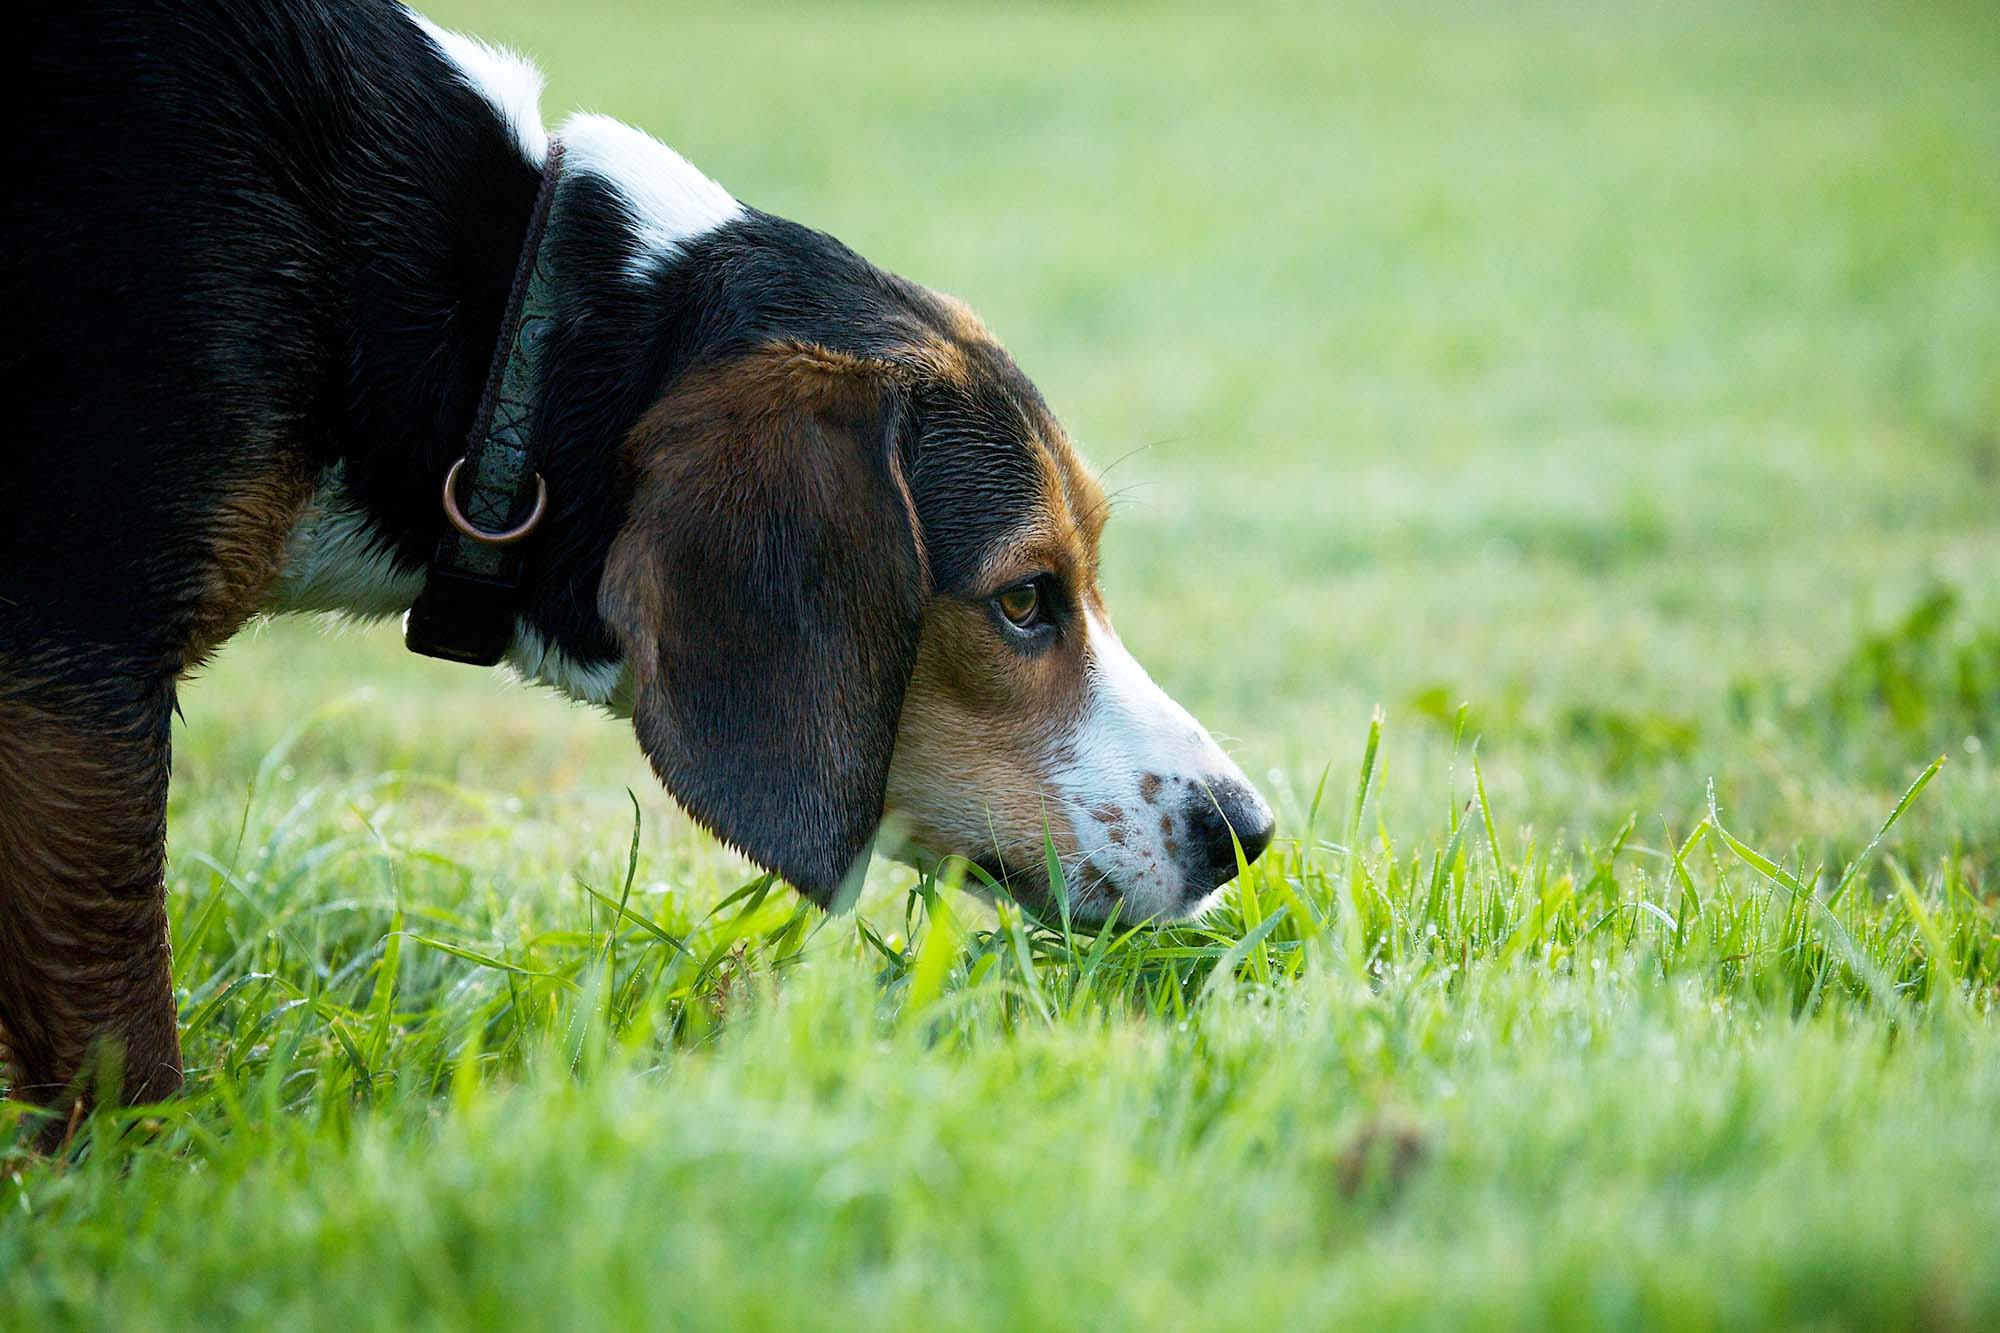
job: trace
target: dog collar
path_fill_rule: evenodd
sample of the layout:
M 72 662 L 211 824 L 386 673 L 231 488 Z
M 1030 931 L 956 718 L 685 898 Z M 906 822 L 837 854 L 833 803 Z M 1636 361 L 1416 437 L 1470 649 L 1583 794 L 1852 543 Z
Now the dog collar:
M 497 664 L 512 644 L 523 560 L 520 543 L 537 529 L 548 507 L 547 485 L 538 469 L 533 424 L 543 388 L 545 347 L 554 322 L 553 278 L 545 241 L 552 229 L 564 149 L 552 138 L 489 371 L 464 455 L 451 465 L 442 483 L 442 512 L 447 525 L 429 567 L 424 588 L 404 618 L 405 645 L 413 652 L 477 666 Z

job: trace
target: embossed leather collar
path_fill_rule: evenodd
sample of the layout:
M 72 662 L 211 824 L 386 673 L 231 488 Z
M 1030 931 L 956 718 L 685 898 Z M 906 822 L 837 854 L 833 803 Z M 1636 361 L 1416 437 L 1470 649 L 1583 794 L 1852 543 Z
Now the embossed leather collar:
M 545 241 L 553 231 L 564 146 L 552 139 L 486 384 L 464 455 L 452 465 L 442 483 L 442 510 L 446 527 L 428 571 L 424 589 L 403 620 L 406 646 L 417 653 L 470 664 L 491 665 L 500 661 L 512 642 L 522 564 L 521 542 L 537 529 L 548 507 L 547 485 L 538 469 L 533 426 L 543 384 L 543 351 L 554 321 L 553 280 Z

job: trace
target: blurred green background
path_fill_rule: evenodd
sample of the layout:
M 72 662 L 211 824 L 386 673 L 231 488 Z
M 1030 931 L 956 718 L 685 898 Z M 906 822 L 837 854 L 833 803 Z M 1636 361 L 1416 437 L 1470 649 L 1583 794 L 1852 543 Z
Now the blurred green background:
M 662 137 L 747 202 L 833 232 L 879 263 L 967 298 L 1012 348 L 1121 499 L 1107 538 L 1106 582 L 1119 629 L 1137 653 L 1295 812 L 1328 759 L 1347 769 L 1374 704 L 1390 718 L 1387 818 L 1433 817 L 1460 702 L 1502 819 L 1580 837 L 1636 813 L 1650 830 L 1692 822 L 1712 776 L 1725 809 L 1769 839 L 1853 841 L 1929 757 L 1951 754 L 1946 779 L 1908 825 L 1927 844 L 2000 841 L 2000 792 L 1991 763 L 2000 633 L 2000 12 L 1991 5 L 1092 5 L 460 3 L 432 5 L 436 19 L 531 53 L 547 73 L 546 120 L 579 108 L 616 114 Z M 624 731 L 535 692 L 405 655 L 389 629 L 340 636 L 288 623 L 240 639 L 188 694 L 177 802 L 234 784 L 293 717 L 365 686 L 375 696 L 300 751 L 301 765 L 412 766 L 535 796 L 612 799 L 628 783 L 666 809 Z

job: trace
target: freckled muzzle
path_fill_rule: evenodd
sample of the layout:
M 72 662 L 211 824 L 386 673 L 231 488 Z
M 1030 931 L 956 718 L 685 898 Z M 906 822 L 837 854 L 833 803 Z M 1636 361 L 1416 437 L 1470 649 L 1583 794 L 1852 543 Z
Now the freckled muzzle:
M 1075 823 L 1072 838 L 1057 840 L 1074 922 L 1100 924 L 1115 912 L 1120 923 L 1179 921 L 1201 914 L 1221 888 L 1237 877 L 1240 864 L 1254 863 L 1271 844 L 1275 829 L 1274 814 L 1256 790 L 1233 768 L 1228 772 L 1195 775 L 1135 773 L 1128 799 L 1098 803 Z M 1011 864 L 990 855 L 979 862 L 1035 914 L 1052 918 L 1055 907 L 1040 857 Z
M 1197 914 L 1212 894 L 1238 876 L 1238 845 L 1245 865 L 1256 861 L 1269 846 L 1276 828 L 1272 811 L 1248 781 L 1231 766 L 1220 772 L 1198 770 L 1187 775 L 1144 773 L 1136 784 L 1138 822 L 1149 837 L 1125 840 L 1097 857 L 1109 871 L 1102 886 L 1110 897 L 1125 902 L 1120 918 L 1131 919 L 1135 910 L 1170 920 Z M 1210 743 L 1211 757 L 1226 764 Z

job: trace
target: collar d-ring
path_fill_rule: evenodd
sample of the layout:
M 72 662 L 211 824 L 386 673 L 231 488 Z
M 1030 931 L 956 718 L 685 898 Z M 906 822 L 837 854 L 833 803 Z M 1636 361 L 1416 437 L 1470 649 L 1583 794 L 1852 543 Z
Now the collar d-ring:
M 546 511 L 548 494 L 546 482 L 539 472 L 535 473 L 535 498 L 530 513 L 517 525 L 497 532 L 479 528 L 466 518 L 458 503 L 456 483 L 467 460 L 462 456 L 453 463 L 446 476 L 442 489 L 443 507 L 448 520 L 456 530 L 472 540 L 493 546 L 509 545 L 527 537 L 538 527 Z

